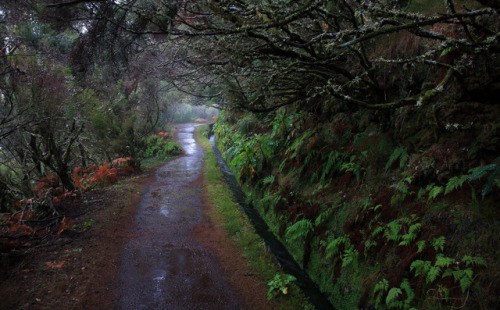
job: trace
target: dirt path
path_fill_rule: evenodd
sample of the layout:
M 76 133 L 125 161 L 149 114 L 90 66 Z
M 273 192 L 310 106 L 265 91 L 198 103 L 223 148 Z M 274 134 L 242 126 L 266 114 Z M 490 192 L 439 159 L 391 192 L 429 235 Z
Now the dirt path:
M 119 296 L 118 309 L 244 309 L 235 291 L 227 282 L 214 252 L 196 241 L 192 234 L 193 229 L 207 221 L 202 214 L 202 191 L 199 180 L 205 151 L 195 142 L 193 135 L 195 124 L 186 124 L 178 127 L 178 139 L 185 151 L 185 155 L 171 161 L 157 170 L 156 179 L 142 196 L 135 220 L 136 227 L 131 239 L 124 245 L 121 265 L 119 269 Z

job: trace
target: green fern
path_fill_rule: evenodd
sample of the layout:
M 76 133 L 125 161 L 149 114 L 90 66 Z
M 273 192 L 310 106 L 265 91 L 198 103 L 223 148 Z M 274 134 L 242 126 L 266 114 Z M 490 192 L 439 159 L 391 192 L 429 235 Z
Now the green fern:
M 399 288 L 392 287 L 387 294 L 386 299 L 386 305 L 390 308 L 388 309 L 395 308 L 402 308 L 403 304 L 403 302 L 399 300 L 398 300 L 400 295 L 402 294 L 402 290 Z
M 357 268 L 357 263 L 359 254 L 358 251 L 353 248 L 349 248 L 344 251 L 344 254 L 342 258 L 343 260 L 342 264 L 342 268 L 346 267 L 350 265 L 354 265 L 355 267 L 353 268 Z
M 335 207 L 334 206 L 327 208 L 325 211 L 321 212 L 315 220 L 314 224 L 315 226 L 319 226 L 325 223 L 328 219 L 333 213 L 335 209 Z
M 471 174 L 469 175 L 468 180 L 471 181 L 477 180 L 481 178 L 486 175 L 490 171 L 491 171 L 482 192 L 482 196 L 483 198 L 492 191 L 493 185 L 497 184 L 500 177 L 500 164 L 491 164 L 475 168 L 470 170 Z M 500 157 L 494 160 L 496 161 L 500 160 Z
M 424 240 L 420 240 L 422 241 L 418 241 L 417 244 L 417 249 L 418 247 L 417 252 L 419 253 L 423 251 L 425 247 L 426 243 L 426 241 Z
M 401 229 L 402 225 L 399 222 L 399 220 L 395 220 L 395 221 L 388 223 L 385 228 L 385 232 L 384 235 L 388 241 L 399 241 L 402 237 L 399 233 Z
M 406 234 L 401 237 L 402 241 L 398 244 L 401 246 L 407 246 L 416 239 L 418 232 L 420 232 L 421 228 L 421 224 L 419 223 L 414 223 L 416 224 L 411 225 L 408 231 L 408 234 Z
M 443 236 L 439 236 L 441 237 L 434 238 L 431 242 L 431 244 L 436 251 L 439 249 L 442 251 L 444 250 L 444 246 L 446 241 L 446 238 Z
M 303 219 L 298 221 L 291 226 L 286 229 L 286 233 L 285 234 L 286 238 L 290 240 L 294 240 L 304 238 L 314 229 L 313 225 L 309 219 Z
M 464 256 L 462 259 L 462 263 L 463 262 L 467 265 L 465 266 L 469 266 L 473 265 L 486 267 L 487 265 L 486 260 L 485 262 L 484 258 L 480 257 Z
M 436 257 L 436 259 L 435 266 L 442 267 L 447 267 L 454 263 L 455 261 L 454 259 L 447 257 L 441 254 L 437 254 Z
M 394 162 L 399 158 L 400 160 L 400 168 L 402 169 L 406 163 L 408 159 L 407 149 L 404 147 L 399 147 L 394 150 L 394 151 L 390 157 L 385 167 L 385 171 L 387 172 Z
M 471 174 L 469 175 L 468 180 L 471 181 L 477 180 L 481 178 L 485 175 L 486 175 L 488 171 L 495 169 L 498 165 L 496 164 L 490 164 L 483 166 L 474 168 L 470 170 Z
M 438 266 L 431 266 L 427 273 L 426 280 L 426 282 L 427 284 L 432 283 L 435 281 L 440 274 L 441 272 L 441 268 Z
M 401 289 L 405 292 L 407 297 L 405 301 L 404 302 L 404 308 L 406 309 L 410 308 L 411 303 L 415 297 L 415 294 L 412 288 L 411 288 L 409 280 L 405 278 L 402 282 L 400 286 Z
M 330 175 L 335 172 L 336 172 L 340 171 L 341 167 L 342 160 L 342 156 L 339 152 L 335 151 L 333 151 L 328 154 L 328 158 L 326 162 L 322 167 L 323 171 L 321 178 L 321 182 L 325 182 L 323 181 Z
M 343 243 L 345 246 L 345 248 L 347 248 L 351 245 L 349 237 L 346 235 L 344 235 L 334 239 L 326 245 L 326 253 L 327 251 L 326 257 L 329 258 L 338 254 L 340 249 L 340 247 Z
M 489 176 L 486 183 L 484 189 L 483 187 L 482 196 L 483 198 L 492 191 L 493 185 L 495 184 L 499 184 L 495 181 L 498 181 L 500 176 L 500 165 L 497 165 L 496 167 Z
M 416 260 L 410 265 L 410 271 L 414 271 L 415 272 L 415 276 L 417 277 L 421 275 L 426 275 L 429 271 L 432 266 L 430 261 Z
M 468 175 L 463 175 L 459 177 L 458 176 L 452 177 L 448 182 L 445 190 L 444 195 L 446 195 L 450 192 L 462 186 L 463 184 L 469 177 Z
M 351 172 L 355 175 L 357 180 L 359 180 L 361 175 L 361 172 L 365 170 L 365 169 L 361 167 L 361 165 L 355 162 L 356 158 L 356 155 L 354 155 L 350 157 L 349 162 L 341 164 L 340 171 L 347 172 Z
M 383 294 L 388 290 L 389 286 L 389 281 L 384 278 L 376 284 L 373 291 L 375 296 L 375 306 L 377 309 L 380 308 L 380 302 L 381 304 Z
M 276 178 L 272 175 L 271 175 L 267 177 L 262 180 L 263 184 L 270 184 L 274 183 L 275 179 Z
M 473 271 L 470 269 L 466 269 L 464 270 L 458 270 L 453 273 L 454 278 L 459 281 L 463 294 L 472 284 L 473 282 Z
M 433 200 L 443 191 L 443 187 L 439 186 L 432 186 L 429 193 L 428 200 Z

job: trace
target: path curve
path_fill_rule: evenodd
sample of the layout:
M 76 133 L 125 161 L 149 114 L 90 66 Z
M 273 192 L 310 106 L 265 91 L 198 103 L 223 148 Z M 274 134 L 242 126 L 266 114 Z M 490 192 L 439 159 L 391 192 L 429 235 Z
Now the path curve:
M 136 226 L 129 241 L 124 246 L 121 265 L 119 271 L 119 309 L 243 309 L 235 291 L 227 282 L 214 252 L 196 241 L 190 232 L 205 220 L 202 214 L 202 189 L 197 181 L 201 172 L 205 152 L 196 142 L 194 138 L 195 124 L 185 124 L 178 127 L 177 139 L 182 145 L 186 154 L 169 162 L 157 170 L 156 179 L 142 196 L 135 222 Z

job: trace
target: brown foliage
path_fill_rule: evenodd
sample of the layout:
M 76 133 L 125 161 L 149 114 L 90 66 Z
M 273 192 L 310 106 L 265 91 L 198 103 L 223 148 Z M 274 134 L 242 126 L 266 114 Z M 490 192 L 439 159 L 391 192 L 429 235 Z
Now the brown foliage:
M 61 225 L 57 233 L 57 235 L 60 235 L 64 230 L 68 229 L 72 229 L 74 225 L 72 220 L 66 218 L 66 215 L 61 222 Z
M 160 138 L 165 138 L 165 139 L 170 137 L 170 134 L 167 132 L 160 132 L 155 135 Z
M 94 185 L 98 184 L 101 185 L 112 184 L 116 182 L 118 176 L 129 176 L 135 172 L 134 166 L 137 164 L 136 160 L 130 157 L 120 158 L 113 160 L 110 167 L 105 161 L 102 166 L 96 165 L 87 168 L 81 167 L 74 168 L 72 176 L 75 187 L 81 190 L 85 190 L 90 185 Z
M 52 172 L 46 176 L 42 177 L 37 183 L 35 190 L 35 192 L 38 197 L 42 197 L 46 196 L 49 191 L 53 191 L 57 189 L 58 188 L 60 184 L 60 180 L 54 172 Z

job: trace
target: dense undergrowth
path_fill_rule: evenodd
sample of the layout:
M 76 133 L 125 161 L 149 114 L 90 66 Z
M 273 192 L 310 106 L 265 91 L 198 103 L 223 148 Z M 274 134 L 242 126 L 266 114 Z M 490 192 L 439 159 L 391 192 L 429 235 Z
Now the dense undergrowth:
M 261 115 L 225 112 L 221 114 L 214 128 L 217 142 L 231 168 L 237 175 L 249 198 L 276 234 L 326 294 L 336 309 L 372 308 L 423 309 L 490 309 L 500 302 L 496 293 L 500 291 L 498 246 L 500 239 L 498 206 L 500 178 L 500 164 L 497 144 L 484 142 L 496 135 L 495 113 L 476 111 L 468 126 L 451 124 L 438 131 L 434 127 L 416 126 L 419 112 L 409 115 L 405 108 L 397 109 L 391 117 L 394 127 L 385 128 L 375 121 L 377 113 L 360 110 L 353 113 L 339 113 L 331 117 L 287 108 Z

